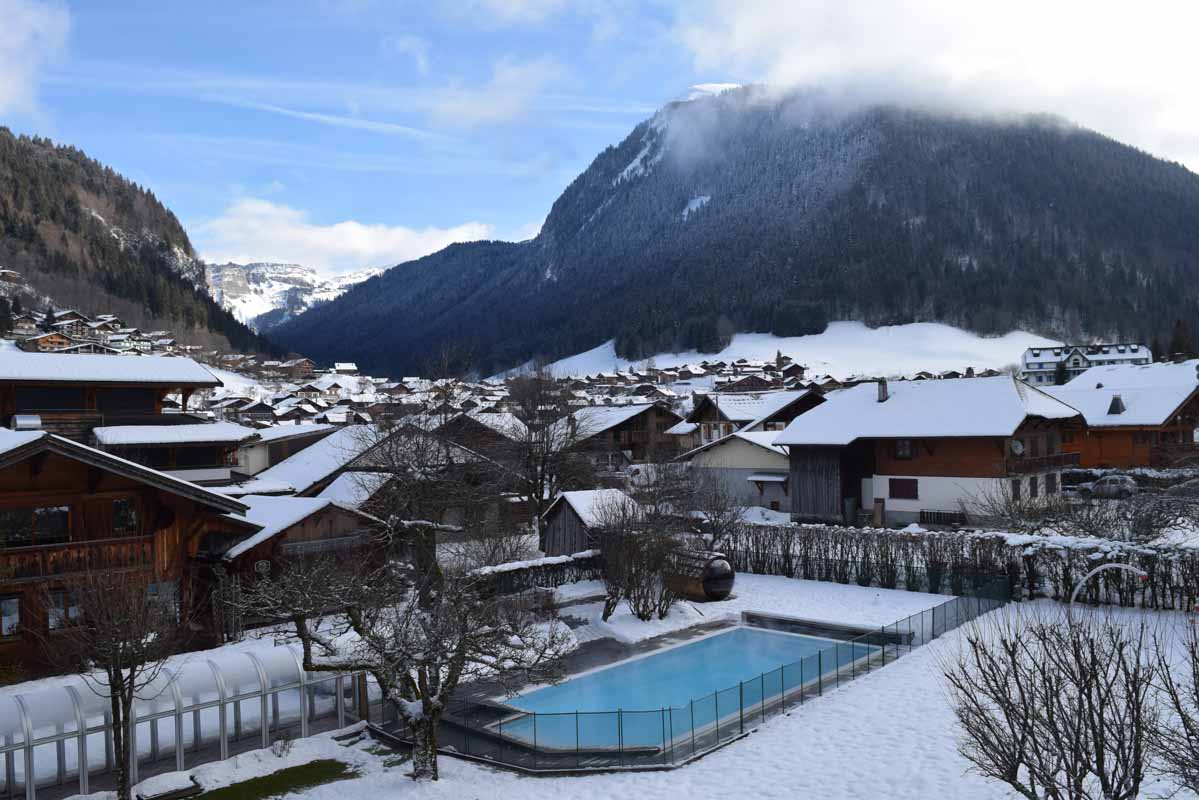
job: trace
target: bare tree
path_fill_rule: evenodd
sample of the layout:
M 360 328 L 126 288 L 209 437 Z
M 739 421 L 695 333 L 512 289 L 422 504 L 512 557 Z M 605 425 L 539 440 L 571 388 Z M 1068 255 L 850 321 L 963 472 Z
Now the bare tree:
M 743 526 L 743 519 L 748 507 L 733 488 L 713 470 L 692 466 L 690 471 L 693 488 L 691 495 L 691 508 L 702 515 L 704 531 L 710 536 L 710 549 L 720 551 L 730 546 L 737 533 Z
M 1131 800 L 1138 796 L 1148 760 L 1149 737 L 1156 724 L 1155 706 L 1151 701 L 1151 687 L 1157 671 L 1148 649 L 1150 636 L 1144 623 L 1124 625 L 1106 616 L 1065 617 L 1059 614 L 1037 616 L 1009 608 L 1005 614 L 986 617 L 967 628 L 963 649 L 943 665 L 952 705 L 960 727 L 959 751 L 982 776 L 1003 782 L 1028 800 Z
M 287 563 L 278 574 L 261 579 L 246 596 L 258 612 L 288 619 L 303 649 L 304 668 L 315 671 L 366 671 L 376 680 L 384 696 L 413 738 L 413 779 L 437 780 L 437 732 L 442 716 L 461 683 L 476 680 L 491 680 L 510 690 L 526 682 L 554 680 L 569 639 L 554 618 L 540 619 L 518 602 L 488 595 L 486 578 L 473 570 L 456 567 L 424 571 L 410 563 L 391 561 L 365 573 L 359 563 L 326 559 Z
M 571 402 L 572 397 L 565 384 L 557 380 L 549 369 L 543 366 L 521 374 L 509 382 L 509 413 L 495 424 L 507 441 L 495 456 L 518 480 L 522 493 L 527 499 L 539 540 L 544 542 L 543 515 L 560 491 L 588 488 L 596 484 L 596 467 L 580 446 L 588 436 L 587 411 L 574 408 Z
M 1163 715 L 1151 733 L 1151 744 L 1160 771 L 1175 781 L 1181 787 L 1199 793 L 1199 634 L 1193 626 L 1180 635 L 1161 634 L 1154 638 L 1158 661 L 1156 696 L 1163 709 Z M 1181 650 L 1181 658 L 1176 655 Z
M 118 800 L 130 800 L 130 767 L 136 754 L 131 752 L 130 735 L 135 700 L 148 700 L 161 690 L 158 680 L 166 659 L 182 646 L 186 629 L 174 596 L 152 593 L 151 575 L 142 572 L 118 574 L 92 571 L 61 592 L 45 593 L 43 606 L 48 612 L 48 630 L 36 632 L 54 664 L 63 670 L 78 671 L 89 688 L 99 697 L 109 699 Z

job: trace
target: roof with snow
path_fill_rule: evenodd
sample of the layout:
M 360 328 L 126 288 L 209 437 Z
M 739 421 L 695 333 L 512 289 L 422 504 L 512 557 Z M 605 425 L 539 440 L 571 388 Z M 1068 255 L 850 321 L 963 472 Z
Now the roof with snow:
M 107 355 L 29 353 L 17 350 L 2 350 L 0 354 L 0 382 L 55 383 L 138 384 L 171 387 L 215 387 L 223 385 L 220 380 L 199 363 L 185 357 L 146 356 L 135 358 L 117 358 Z
M 772 392 L 750 393 L 734 393 L 726 394 L 716 393 L 705 395 L 706 401 L 714 406 L 725 419 L 750 423 L 770 416 L 805 396 L 809 390 L 781 390 Z M 702 403 L 696 403 L 698 408 Z
M 656 406 L 656 403 L 633 403 L 619 406 L 590 406 L 579 409 L 571 414 L 577 425 L 578 434 L 579 438 L 586 438 L 600 434 L 627 421 Z
M 1012 435 L 1029 416 L 1050 419 L 1072 419 L 1080 416 L 1076 409 L 1010 376 L 893 382 L 888 385 L 888 400 L 878 402 L 878 386 L 875 382 L 864 383 L 827 395 L 824 402 L 796 418 L 773 440 L 776 445 L 814 445 L 845 446 L 858 439 L 871 438 L 1007 437 Z
M 755 432 L 737 431 L 705 444 L 679 456 L 676 460 L 688 460 L 700 452 L 736 441 L 743 441 L 778 455 L 786 457 L 788 453 L 780 446 L 774 443 L 779 431 L 761 431 Z
M 669 435 L 685 435 L 693 433 L 698 427 L 697 423 L 688 422 L 685 420 L 676 424 L 665 430 L 665 433 Z
M 328 498 L 307 498 L 284 496 L 279 497 L 250 495 L 241 498 L 247 509 L 244 513 L 228 515 L 233 519 L 261 527 L 259 531 L 230 547 L 223 555 L 224 560 L 232 560 L 253 548 L 271 539 L 314 514 L 333 506 L 373 521 L 373 519 L 353 509 L 347 509 Z
M 391 477 L 390 473 L 377 472 L 354 471 L 342 473 L 316 496 L 332 500 L 344 506 L 356 509 L 362 506 L 381 490 Z
M 1180 363 L 1164 363 L 1141 365 L 1110 365 L 1091 367 L 1064 385 L 1045 388 L 1045 392 L 1079 410 L 1090 427 L 1153 426 L 1164 425 L 1199 388 L 1199 359 Z M 1121 402 L 1113 407 L 1113 398 L 1118 395 Z M 1122 413 L 1110 413 L 1121 405 Z
M 237 444 L 258 435 L 254 429 L 227 422 L 168 425 L 134 425 L 97 427 L 93 431 L 99 444 L 107 446 L 164 445 L 179 444 Z
M 262 442 L 269 442 L 294 437 L 309 435 L 335 430 L 335 426 L 324 424 L 295 424 L 291 425 L 274 425 L 257 431 Z
M 547 517 L 559 503 L 563 502 L 570 506 L 587 527 L 597 527 L 602 524 L 602 515 L 605 509 L 624 506 L 633 509 L 637 508 L 636 502 L 626 493 L 618 489 L 605 489 L 561 492 L 544 514 L 543 518 Z
M 353 425 L 344 427 L 295 454 L 258 474 L 259 479 L 277 480 L 295 487 L 298 493 L 302 493 L 347 465 L 365 451 L 375 440 L 372 427 L 365 425 Z

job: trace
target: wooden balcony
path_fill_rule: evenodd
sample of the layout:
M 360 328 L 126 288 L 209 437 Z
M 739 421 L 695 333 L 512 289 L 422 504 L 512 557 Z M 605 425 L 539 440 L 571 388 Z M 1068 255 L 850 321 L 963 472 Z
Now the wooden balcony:
M 1005 472 L 1009 475 L 1023 475 L 1057 471 L 1063 469 L 1070 469 L 1078 466 L 1080 458 L 1080 453 L 1059 453 L 1050 455 L 1037 457 L 1010 457 L 1005 460 Z
M 0 586 L 66 577 L 92 571 L 116 571 L 152 567 L 154 563 L 154 536 L 137 536 L 91 541 L 0 550 Z

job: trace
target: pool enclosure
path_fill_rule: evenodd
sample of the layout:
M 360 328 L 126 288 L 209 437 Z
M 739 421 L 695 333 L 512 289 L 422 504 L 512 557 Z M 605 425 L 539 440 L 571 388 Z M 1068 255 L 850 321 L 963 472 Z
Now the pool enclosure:
M 278 739 L 303 737 L 349 725 L 369 714 L 370 693 L 364 676 L 305 672 L 298 648 L 282 646 L 184 655 L 171 659 L 135 703 L 135 723 L 131 728 L 131 784 L 158 773 L 180 770 L 270 745 Z M 101 688 L 77 675 L 40 681 L 27 693 L 0 690 L 0 798 L 50 799 L 115 787 L 111 710 Z

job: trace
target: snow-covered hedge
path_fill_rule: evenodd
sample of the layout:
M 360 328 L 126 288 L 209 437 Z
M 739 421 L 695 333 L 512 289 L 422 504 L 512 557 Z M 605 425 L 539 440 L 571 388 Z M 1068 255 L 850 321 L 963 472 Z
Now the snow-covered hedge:
M 564 584 L 600 578 L 602 570 L 598 550 L 588 550 L 568 556 L 555 556 L 523 561 L 512 562 L 476 569 L 472 573 L 490 583 L 489 590 L 496 594 L 512 594 L 536 588 L 555 588 Z
M 746 526 L 735 533 L 726 549 L 736 569 L 747 572 L 965 595 L 977 591 L 984 582 L 1002 575 L 1013 599 L 1041 596 L 1067 600 L 1076 582 L 1094 567 L 1106 562 L 1123 562 L 1149 573 L 1145 582 L 1125 571 L 1108 570 L 1089 581 L 1079 599 L 1088 602 L 1171 609 L 1192 609 L 1199 598 L 1199 549 L 1169 545 L 1148 546 L 1102 539 L 1067 536 L 1017 534 L 1000 531 L 974 531 L 930 532 L 913 525 L 903 530 L 812 525 Z

